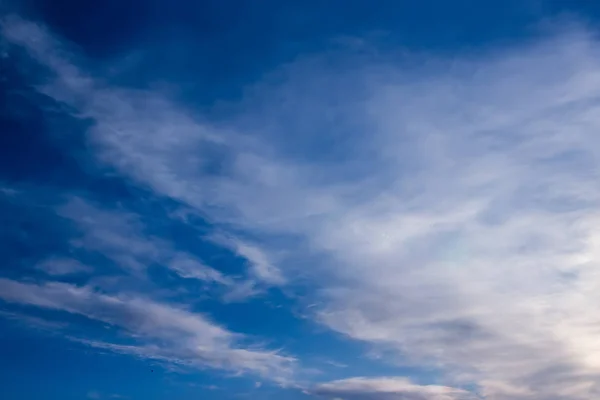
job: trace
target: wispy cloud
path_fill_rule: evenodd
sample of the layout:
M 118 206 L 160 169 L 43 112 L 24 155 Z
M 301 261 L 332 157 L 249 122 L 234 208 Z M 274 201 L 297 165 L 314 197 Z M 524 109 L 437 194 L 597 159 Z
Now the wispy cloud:
M 82 198 L 74 197 L 56 211 L 59 215 L 72 221 L 80 233 L 72 241 L 73 247 L 95 252 L 102 254 L 115 263 L 117 267 L 132 274 L 143 274 L 148 267 L 152 264 L 165 261 L 164 257 L 172 254 L 169 244 L 160 239 L 144 234 L 142 224 L 137 215 L 131 212 L 115 210 L 108 210 L 98 207 Z
M 44 330 L 47 331 L 59 331 L 67 326 L 63 323 L 54 321 L 50 321 L 46 319 L 25 314 L 26 313 L 20 313 L 4 311 L 0 310 L 0 317 L 15 321 L 19 323 L 23 324 L 31 328 Z
M 226 277 L 220 272 L 189 256 L 184 255 L 180 255 L 169 262 L 168 267 L 177 273 L 180 277 L 194 279 L 202 281 L 219 283 L 225 285 L 233 285 L 233 280 Z
M 89 265 L 85 265 L 78 261 L 73 259 L 63 258 L 49 258 L 38 264 L 36 268 L 43 271 L 49 275 L 61 276 L 62 275 L 83 274 L 92 272 L 93 270 Z
M 334 284 L 321 294 L 330 301 L 318 316 L 326 325 L 349 336 L 396 351 L 399 363 L 429 363 L 443 368 L 458 381 L 480 383 L 484 395 L 497 399 L 544 398 L 588 398 L 598 392 L 595 332 L 600 322 L 586 304 L 594 303 L 597 289 L 595 224 L 600 191 L 591 188 L 598 175 L 595 132 L 600 122 L 595 116 L 598 106 L 596 91 L 600 83 L 597 44 L 583 33 L 568 34 L 541 44 L 521 48 L 488 58 L 467 61 L 458 72 L 444 71 L 411 82 L 381 86 L 369 104 L 384 144 L 381 153 L 391 161 L 390 167 L 409 172 L 408 176 L 392 177 L 389 186 L 368 201 L 319 226 L 314 244 L 327 250 L 346 268 L 335 271 L 345 284 Z
M 190 112 L 156 92 L 112 87 L 80 70 L 62 44 L 39 25 L 16 18 L 5 19 L 2 24 L 3 34 L 9 41 L 26 49 L 33 59 L 50 69 L 56 77 L 37 86 L 39 90 L 76 110 L 77 116 L 91 119 L 95 123 L 87 133 L 88 142 L 95 148 L 98 159 L 159 193 L 181 201 L 210 221 L 235 224 L 247 219 L 266 225 L 287 223 L 289 227 L 312 215 L 317 215 L 332 208 L 329 194 L 316 192 L 311 196 L 300 196 L 296 188 L 299 179 L 308 179 L 303 174 L 311 170 L 302 171 L 278 158 L 263 141 L 232 128 L 222 127 L 218 129 L 194 116 Z M 266 202 L 269 195 L 269 210 L 265 209 Z
M 429 385 L 417 385 L 404 378 L 385 377 L 377 378 L 350 378 L 331 382 L 323 383 L 317 386 L 309 392 L 321 396 L 332 399 L 361 400 L 472 400 L 478 399 L 475 395 L 465 390 L 445 386 Z
M 272 285 L 281 285 L 285 284 L 285 280 L 280 269 L 272 263 L 268 254 L 257 246 L 232 236 L 220 235 L 213 235 L 211 238 L 214 242 L 232 250 L 235 254 L 242 258 L 248 263 L 251 276 L 260 281 Z
M 303 265 L 303 277 L 312 278 L 310 295 L 319 301 L 313 318 L 336 332 L 385 350 L 391 363 L 430 365 L 442 370 L 451 382 L 476 385 L 484 396 L 498 400 L 541 399 L 589 399 L 600 395 L 600 342 L 597 337 L 600 319 L 593 306 L 600 297 L 598 220 L 599 131 L 600 45 L 583 29 L 558 32 L 545 40 L 472 57 L 434 60 L 427 69 L 404 69 L 410 60 L 357 61 L 341 73 L 318 61 L 295 64 L 285 71 L 290 82 L 279 87 L 258 87 L 261 109 L 247 105 L 254 118 L 236 116 L 224 130 L 199 122 L 180 107 L 157 94 L 110 87 L 80 71 L 72 56 L 59 52 L 61 46 L 38 26 L 15 19 L 3 23 L 3 33 L 57 75 L 40 89 L 96 122 L 88 134 L 100 160 L 159 194 L 178 200 L 209 220 L 265 238 L 258 252 L 240 242 L 231 247 L 248 261 L 255 276 L 277 283 L 292 280 Z M 229 358 L 272 366 L 285 362 L 275 354 L 232 348 L 231 332 L 216 340 L 212 324 L 177 310 L 177 324 L 199 324 L 208 331 L 197 337 L 186 329 L 157 324 L 168 338 L 173 329 L 220 350 L 199 355 L 211 365 L 229 365 Z M 320 387 L 323 394 L 359 398 L 378 395 L 384 398 L 426 398 L 412 383 L 394 378 L 390 380 L 346 380 Z M 24 284 L 4 281 L 14 300 L 55 308 L 56 286 L 19 287 Z M 316 144 L 292 151 L 273 136 L 285 137 L 291 128 L 303 127 L 305 143 Z M 340 137 L 336 156 L 315 152 L 324 137 Z M 429 386 L 441 400 L 467 394 Z M 281 278 L 268 255 L 285 248 L 286 258 L 277 262 Z M 66 288 L 68 303 L 84 289 Z M 113 298 L 94 295 L 104 308 Z M 134 300 L 127 300 L 125 308 L 136 310 Z M 158 315 L 169 314 L 156 304 Z
M 195 280 L 209 284 L 219 284 L 226 297 L 234 293 L 240 297 L 247 284 L 242 280 L 226 276 L 218 270 L 207 265 L 195 255 L 176 249 L 171 241 L 165 238 L 148 234 L 139 214 L 124 210 L 107 210 L 81 198 L 75 197 L 59 208 L 58 213 L 73 222 L 78 228 L 79 234 L 71 241 L 73 248 L 101 254 L 113 263 L 118 270 L 141 279 L 147 279 L 147 270 L 154 265 L 169 270 L 181 278 Z M 62 264 L 79 265 L 79 261 L 68 259 L 59 261 L 54 260 L 46 261 L 42 264 L 47 269 L 51 267 L 55 269 Z
M 295 360 L 272 351 L 242 347 L 237 343 L 244 342 L 244 336 L 230 331 L 212 321 L 203 315 L 148 299 L 124 294 L 110 295 L 99 293 L 88 287 L 81 287 L 55 282 L 47 282 L 41 285 L 31 284 L 0 278 L 0 298 L 7 302 L 44 308 L 76 314 L 111 325 L 124 330 L 135 340 L 134 344 L 104 343 L 86 339 L 84 341 L 90 345 L 159 360 L 200 368 L 209 367 L 242 373 L 246 371 L 284 383 L 291 376 Z
M 476 400 L 476 396 L 464 390 L 445 386 L 429 385 L 421 385 L 415 384 L 404 378 L 384 377 L 374 378 L 370 378 L 358 377 L 324 383 L 317 386 L 311 392 L 317 395 L 332 399 L 363 400 L 469 400 Z

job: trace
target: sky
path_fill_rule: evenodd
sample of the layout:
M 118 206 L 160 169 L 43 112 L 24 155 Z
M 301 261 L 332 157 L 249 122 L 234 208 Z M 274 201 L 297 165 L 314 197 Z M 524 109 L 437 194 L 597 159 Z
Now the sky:
M 0 1 L 0 385 L 7 400 L 101 399 L 158 400 L 280 400 L 587 400 L 600 397 L 600 135 L 600 5 L 584 0 L 276 1 L 108 0 L 100 2 L 65 0 Z

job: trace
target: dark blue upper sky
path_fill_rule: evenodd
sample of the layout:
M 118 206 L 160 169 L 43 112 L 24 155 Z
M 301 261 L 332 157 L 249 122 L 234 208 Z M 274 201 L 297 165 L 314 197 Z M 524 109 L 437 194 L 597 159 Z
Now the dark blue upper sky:
M 595 334 L 600 322 L 592 308 L 599 292 L 597 235 L 600 159 L 598 154 L 600 49 L 597 39 L 600 6 L 591 1 L 268 1 L 28 1 L 0 4 L 0 371 L 0 384 L 7 399 L 346 399 L 468 400 L 589 399 L 600 394 L 600 351 Z

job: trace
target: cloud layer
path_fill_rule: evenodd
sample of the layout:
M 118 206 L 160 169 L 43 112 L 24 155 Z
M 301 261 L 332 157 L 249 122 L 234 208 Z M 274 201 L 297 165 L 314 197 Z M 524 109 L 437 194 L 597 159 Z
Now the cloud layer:
M 259 84 L 242 105 L 249 110 L 220 125 L 199 120 L 192 112 L 157 93 L 114 87 L 80 69 L 76 57 L 61 50 L 63 45 L 35 24 L 11 18 L 2 24 L 5 37 L 55 74 L 39 90 L 95 122 L 86 135 L 99 161 L 159 195 L 176 201 L 220 228 L 253 237 L 262 249 L 225 235 L 221 243 L 249 261 L 251 278 L 269 285 L 283 285 L 296 278 L 309 288 L 309 296 L 319 305 L 307 312 L 317 322 L 342 335 L 366 343 L 392 364 L 430 366 L 442 371 L 447 386 L 473 385 L 485 398 L 501 400 L 542 399 L 588 399 L 599 395 L 600 361 L 600 318 L 593 305 L 600 300 L 598 215 L 599 139 L 600 48 L 595 38 L 583 29 L 560 30 L 539 42 L 453 60 L 435 59 L 417 72 L 404 57 L 375 60 L 350 57 L 344 66 L 326 64 L 318 55 L 283 68 L 284 85 Z M 144 311 L 139 299 L 108 296 L 61 284 L 34 285 L 2 280 L 0 294 L 5 300 L 74 312 L 170 343 L 184 336 L 183 344 L 160 356 L 180 358 L 184 348 L 208 366 L 258 371 L 265 375 L 290 363 L 290 359 L 268 351 L 236 348 L 235 335 L 198 315 L 153 303 Z M 322 384 L 314 393 L 349 399 L 468 399 L 471 394 L 444 386 L 417 386 L 402 378 L 350 379 Z M 194 276 L 226 285 L 227 278 L 203 267 L 194 268 Z M 190 278 L 189 261 L 177 261 L 170 267 L 182 276 Z M 302 136 L 291 149 L 283 140 L 290 131 Z M 318 152 L 327 147 L 326 138 L 335 138 L 335 152 Z M 120 264 L 138 268 L 136 260 L 120 260 Z

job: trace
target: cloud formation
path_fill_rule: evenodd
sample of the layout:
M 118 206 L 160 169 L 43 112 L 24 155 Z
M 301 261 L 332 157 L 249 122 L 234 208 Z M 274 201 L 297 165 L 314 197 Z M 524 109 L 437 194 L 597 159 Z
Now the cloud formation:
M 83 316 L 125 330 L 133 341 L 123 344 L 102 342 L 90 340 L 78 340 L 91 346 L 182 365 L 203 368 L 209 367 L 236 372 L 250 372 L 284 383 L 291 375 L 295 360 L 277 353 L 259 349 L 245 348 L 236 344 L 244 341 L 244 336 L 227 330 L 200 314 L 166 304 L 158 303 L 149 299 L 121 294 L 113 296 L 97 292 L 88 287 L 80 287 L 58 282 L 49 282 L 39 285 L 19 282 L 2 278 L 0 282 L 0 298 L 7 302 L 62 311 Z
M 78 229 L 80 233 L 71 243 L 74 248 L 101 254 L 114 263 L 116 267 L 126 273 L 140 277 L 145 276 L 149 267 L 153 265 L 159 265 L 169 269 L 181 277 L 228 286 L 234 285 L 234 281 L 213 268 L 205 264 L 195 256 L 186 252 L 178 250 L 166 238 L 158 237 L 146 233 L 140 215 L 122 210 L 111 210 L 103 209 L 82 198 L 75 197 L 70 199 L 56 211 L 59 215 L 71 221 Z
M 59 258 L 51 258 L 40 263 L 35 267 L 50 275 L 57 275 L 55 276 L 89 273 L 93 271 L 92 268 L 79 262 L 79 261 L 71 259 Z
M 310 294 L 320 304 L 313 319 L 334 331 L 386 353 L 386 361 L 402 365 L 425 365 L 440 369 L 451 386 L 474 385 L 482 395 L 494 400 L 549 399 L 589 399 L 600 395 L 600 318 L 594 308 L 600 294 L 598 221 L 599 131 L 600 48 L 596 39 L 583 29 L 560 31 L 543 40 L 474 57 L 432 60 L 430 67 L 414 72 L 408 60 L 354 60 L 339 72 L 318 59 L 295 63 L 282 72 L 290 81 L 280 86 L 260 85 L 245 104 L 253 115 L 235 116 L 226 127 L 211 126 L 157 93 L 112 87 L 79 69 L 76 56 L 60 53 L 62 45 L 35 24 L 13 19 L 3 22 L 4 35 L 56 75 L 38 89 L 95 122 L 87 136 L 101 162 L 160 195 L 180 202 L 210 221 L 263 239 L 260 252 L 233 240 L 231 248 L 248 260 L 253 276 L 269 284 L 283 284 L 299 274 L 310 281 Z M 234 335 L 198 317 L 156 305 L 153 311 L 170 322 L 143 313 L 124 327 L 147 333 L 147 326 L 157 327 L 162 339 L 171 339 L 174 332 L 188 336 L 202 362 L 219 367 L 232 365 L 267 373 L 290 361 L 276 354 L 232 348 Z M 3 280 L 4 299 L 85 314 L 108 323 L 123 312 L 138 313 L 136 301 L 91 294 L 87 289 L 50 285 L 36 286 Z M 417 386 L 400 378 L 353 379 L 324 384 L 316 392 L 353 399 L 371 398 L 462 399 L 468 394 L 441 386 Z M 336 144 L 337 155 L 318 153 L 311 144 L 321 144 L 325 135 L 343 139 Z M 301 130 L 305 146 L 290 150 L 281 139 L 292 129 Z M 270 261 L 271 254 L 282 254 L 276 267 Z M 91 304 L 105 310 L 97 315 Z
M 281 286 L 285 284 L 285 279 L 278 267 L 273 264 L 268 255 L 257 246 L 235 237 L 222 235 L 216 235 L 211 238 L 215 242 L 231 250 L 237 255 L 245 260 L 249 264 L 251 275 L 258 280 L 267 284 Z
M 404 378 L 385 377 L 373 378 L 358 377 L 324 383 L 317 386 L 311 393 L 329 398 L 349 400 L 460 400 L 473 400 L 477 398 L 472 393 L 459 389 L 442 386 L 430 385 L 423 386 L 415 384 Z

